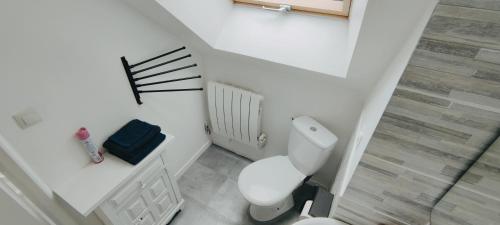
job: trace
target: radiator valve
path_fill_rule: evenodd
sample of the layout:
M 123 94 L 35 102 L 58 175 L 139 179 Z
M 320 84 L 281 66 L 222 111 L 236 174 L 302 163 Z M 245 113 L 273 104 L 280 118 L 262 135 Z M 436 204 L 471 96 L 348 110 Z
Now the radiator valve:
M 257 140 L 258 144 L 259 147 L 262 148 L 264 147 L 267 142 L 267 134 L 263 133 L 261 133 L 258 138 Z

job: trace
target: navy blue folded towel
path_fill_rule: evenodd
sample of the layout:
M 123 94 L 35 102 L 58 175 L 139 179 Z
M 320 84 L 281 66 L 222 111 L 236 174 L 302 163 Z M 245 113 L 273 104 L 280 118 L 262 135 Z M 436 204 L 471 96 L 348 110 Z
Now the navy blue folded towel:
M 135 165 L 148 155 L 152 151 L 165 139 L 165 135 L 161 133 L 161 128 L 157 126 L 135 119 L 134 119 L 121 128 L 105 141 L 103 145 L 110 153 L 130 163 Z
M 158 133 L 152 140 L 141 147 L 139 151 L 135 152 L 135 156 L 133 157 L 123 157 L 123 156 L 119 154 L 115 154 L 113 150 L 109 149 L 110 152 L 123 160 L 133 165 L 137 164 L 143 159 L 164 141 L 166 137 L 163 133 Z
M 153 139 L 161 130 L 159 126 L 152 125 L 148 123 L 135 119 L 128 123 L 120 129 L 114 134 L 110 137 L 106 141 L 103 145 L 103 147 L 109 150 L 113 150 L 114 153 L 127 157 L 133 157 L 136 155 L 135 151 L 145 145 Z
M 160 132 L 160 127 L 156 126 L 150 124 L 137 119 L 134 119 L 121 128 L 108 139 L 121 147 L 126 149 L 131 148 L 137 145 L 142 142 L 149 137 L 150 138 L 154 137 L 158 133 Z M 154 129 L 156 133 L 151 134 Z

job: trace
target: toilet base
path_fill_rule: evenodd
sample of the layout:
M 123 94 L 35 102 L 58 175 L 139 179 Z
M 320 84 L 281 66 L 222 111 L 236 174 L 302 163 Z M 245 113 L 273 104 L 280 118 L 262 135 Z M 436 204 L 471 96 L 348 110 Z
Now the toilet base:
M 294 203 L 292 195 L 290 195 L 284 200 L 274 205 L 270 206 L 260 206 L 252 204 L 250 206 L 249 211 L 252 218 L 257 221 L 262 222 L 269 221 L 276 218 L 291 209 L 294 205 Z

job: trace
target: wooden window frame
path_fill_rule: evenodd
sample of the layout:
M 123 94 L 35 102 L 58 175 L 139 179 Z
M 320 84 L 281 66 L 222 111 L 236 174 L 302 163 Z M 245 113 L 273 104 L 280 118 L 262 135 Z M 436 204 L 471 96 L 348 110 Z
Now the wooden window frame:
M 338 0 L 340 1 L 332 0 L 234 0 L 234 2 L 265 6 L 270 7 L 280 7 L 280 5 L 288 5 L 292 6 L 292 10 L 296 10 L 310 12 L 325 14 L 343 16 L 348 17 L 351 1 L 352 0 Z

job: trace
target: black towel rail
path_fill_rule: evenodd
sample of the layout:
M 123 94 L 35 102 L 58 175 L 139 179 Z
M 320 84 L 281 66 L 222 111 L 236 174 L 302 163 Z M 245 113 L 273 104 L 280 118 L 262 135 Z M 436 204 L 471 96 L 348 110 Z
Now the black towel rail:
M 137 87 L 148 86 L 158 84 L 174 82 L 179 81 L 193 79 L 201 78 L 201 75 L 197 75 L 199 76 L 195 76 L 182 78 L 168 80 L 156 82 L 146 83 L 142 84 L 138 84 L 136 85 Z
M 186 89 L 172 89 L 156 90 L 139 90 L 139 93 L 147 93 L 164 92 L 170 92 L 187 91 L 199 91 L 204 90 L 201 88 L 190 88 Z
M 179 51 L 185 50 L 186 48 L 184 45 L 183 47 L 176 49 L 166 53 L 160 55 L 146 60 L 142 61 L 131 66 L 130 67 L 130 68 L 134 68 L 135 67 L 154 60 L 158 59 L 162 57 L 167 56 L 171 54 L 175 53 Z
M 162 63 L 145 68 L 137 71 L 133 71 L 132 74 L 134 75 L 145 71 L 159 67 L 165 65 L 178 61 L 182 60 L 183 59 L 191 57 L 191 54 L 190 54 L 177 58 L 173 59 Z
M 149 78 L 154 77 L 160 75 L 161 75 L 178 71 L 197 66 L 197 64 L 193 64 L 191 65 L 185 66 L 169 70 L 153 74 L 142 77 L 137 78 L 133 78 L 134 81 L 138 81 L 140 80 Z
M 148 90 L 139 90 L 138 87 L 150 86 L 160 84 L 176 82 L 181 81 L 201 78 L 201 75 L 180 78 L 154 82 L 138 84 L 135 82 L 141 80 L 179 71 L 198 66 L 196 64 L 192 64 L 160 72 L 155 73 L 148 75 L 140 77 L 134 78 L 134 75 L 175 62 L 177 62 L 191 57 L 193 55 L 189 54 L 176 58 L 151 66 L 145 68 L 140 70 L 132 71 L 132 68 L 161 58 L 186 49 L 186 47 L 182 47 L 177 49 L 176 49 L 160 55 L 140 62 L 132 65 L 129 65 L 128 61 L 126 60 L 125 56 L 121 57 L 121 61 L 123 65 L 128 80 L 130 85 L 137 104 L 142 104 L 140 93 L 172 92 L 189 91 L 202 91 L 204 88 L 194 88 L 172 89 Z

